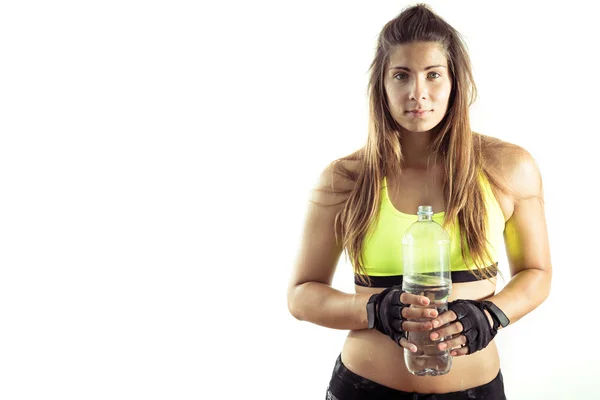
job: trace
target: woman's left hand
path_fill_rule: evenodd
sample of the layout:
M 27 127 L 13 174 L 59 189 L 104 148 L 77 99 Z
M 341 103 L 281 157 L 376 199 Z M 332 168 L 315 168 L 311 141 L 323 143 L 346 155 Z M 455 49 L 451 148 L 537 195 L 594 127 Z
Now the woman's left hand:
M 439 350 L 450 350 L 451 356 L 461 356 L 471 354 L 484 348 L 488 345 L 497 333 L 497 329 L 494 328 L 492 319 L 485 309 L 486 307 L 482 302 L 471 300 L 456 300 L 448 304 L 448 310 L 432 320 L 434 329 L 430 334 L 431 340 L 438 340 L 444 338 L 438 345 Z

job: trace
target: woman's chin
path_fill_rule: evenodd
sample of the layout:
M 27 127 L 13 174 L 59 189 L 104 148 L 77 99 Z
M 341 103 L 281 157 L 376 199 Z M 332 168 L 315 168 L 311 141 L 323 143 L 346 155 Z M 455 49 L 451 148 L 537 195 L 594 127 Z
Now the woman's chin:
M 438 125 L 426 124 L 400 124 L 404 131 L 414 133 L 422 133 L 429 132 L 437 126 Z

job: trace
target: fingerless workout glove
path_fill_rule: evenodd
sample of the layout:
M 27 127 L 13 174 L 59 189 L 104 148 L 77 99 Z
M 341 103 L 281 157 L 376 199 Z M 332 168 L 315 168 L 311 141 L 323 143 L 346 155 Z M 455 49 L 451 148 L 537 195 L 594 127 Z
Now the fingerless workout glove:
M 448 309 L 453 311 L 457 316 L 457 320 L 461 322 L 463 329 L 462 334 L 467 338 L 468 354 L 474 353 L 485 348 L 497 334 L 497 330 L 499 326 L 507 326 L 510 322 L 504 313 L 495 305 L 488 301 L 460 300 L 456 300 L 448 303 Z M 490 326 L 489 321 L 484 311 L 488 311 L 492 317 L 493 322 L 493 326 Z
M 405 332 L 402 328 L 402 323 L 406 320 L 402 315 L 402 310 L 408 306 L 400 301 L 400 296 L 403 292 L 400 286 L 393 286 L 371 296 L 367 305 L 367 312 L 369 325 L 369 329 L 375 329 L 388 336 L 398 344 L 402 337 L 406 337 Z

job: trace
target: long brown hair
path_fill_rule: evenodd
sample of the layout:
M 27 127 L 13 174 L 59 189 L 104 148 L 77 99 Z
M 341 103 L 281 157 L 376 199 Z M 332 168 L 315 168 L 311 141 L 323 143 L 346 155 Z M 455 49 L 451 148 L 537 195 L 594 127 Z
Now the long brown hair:
M 358 161 L 358 168 L 352 170 L 345 168 L 340 159 L 333 162 L 333 172 L 355 181 L 343 207 L 335 218 L 336 238 L 346 252 L 359 279 L 366 283 L 362 254 L 363 243 L 369 227 L 378 216 L 382 177 L 400 173 L 402 162 L 402 151 L 399 140 L 398 125 L 391 114 L 384 86 L 384 73 L 392 49 L 397 45 L 414 42 L 436 42 L 445 50 L 452 79 L 452 86 L 447 113 L 438 126 L 439 131 L 432 145 L 432 158 L 442 160 L 445 170 L 445 179 L 443 189 L 446 207 L 443 225 L 447 228 L 457 222 L 462 243 L 462 256 L 468 266 L 469 256 L 477 268 L 471 272 L 482 278 L 492 278 L 498 271 L 486 247 L 486 206 L 479 178 L 482 173 L 489 181 L 494 191 L 506 192 L 491 165 L 486 165 L 483 155 L 488 141 L 482 136 L 471 131 L 469 116 L 469 106 L 476 100 L 477 92 L 466 44 L 459 33 L 426 5 L 418 4 L 405 9 L 395 18 L 386 24 L 379 35 L 374 59 L 370 67 L 369 96 L 369 130 L 366 145 L 352 157 L 344 159 Z

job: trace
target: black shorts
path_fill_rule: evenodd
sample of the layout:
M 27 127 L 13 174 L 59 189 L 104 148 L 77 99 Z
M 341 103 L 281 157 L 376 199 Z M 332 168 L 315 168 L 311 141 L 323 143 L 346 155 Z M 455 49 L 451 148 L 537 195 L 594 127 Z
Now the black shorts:
M 466 399 L 501 400 L 506 400 L 502 375 L 500 371 L 496 377 L 490 382 L 483 385 L 462 391 L 440 394 L 423 394 L 406 392 L 390 388 L 369 380 L 358 375 L 349 370 L 343 365 L 340 354 L 337 359 L 330 383 L 327 391 L 326 400 L 401 400 L 406 399 L 417 400 L 459 400 Z

